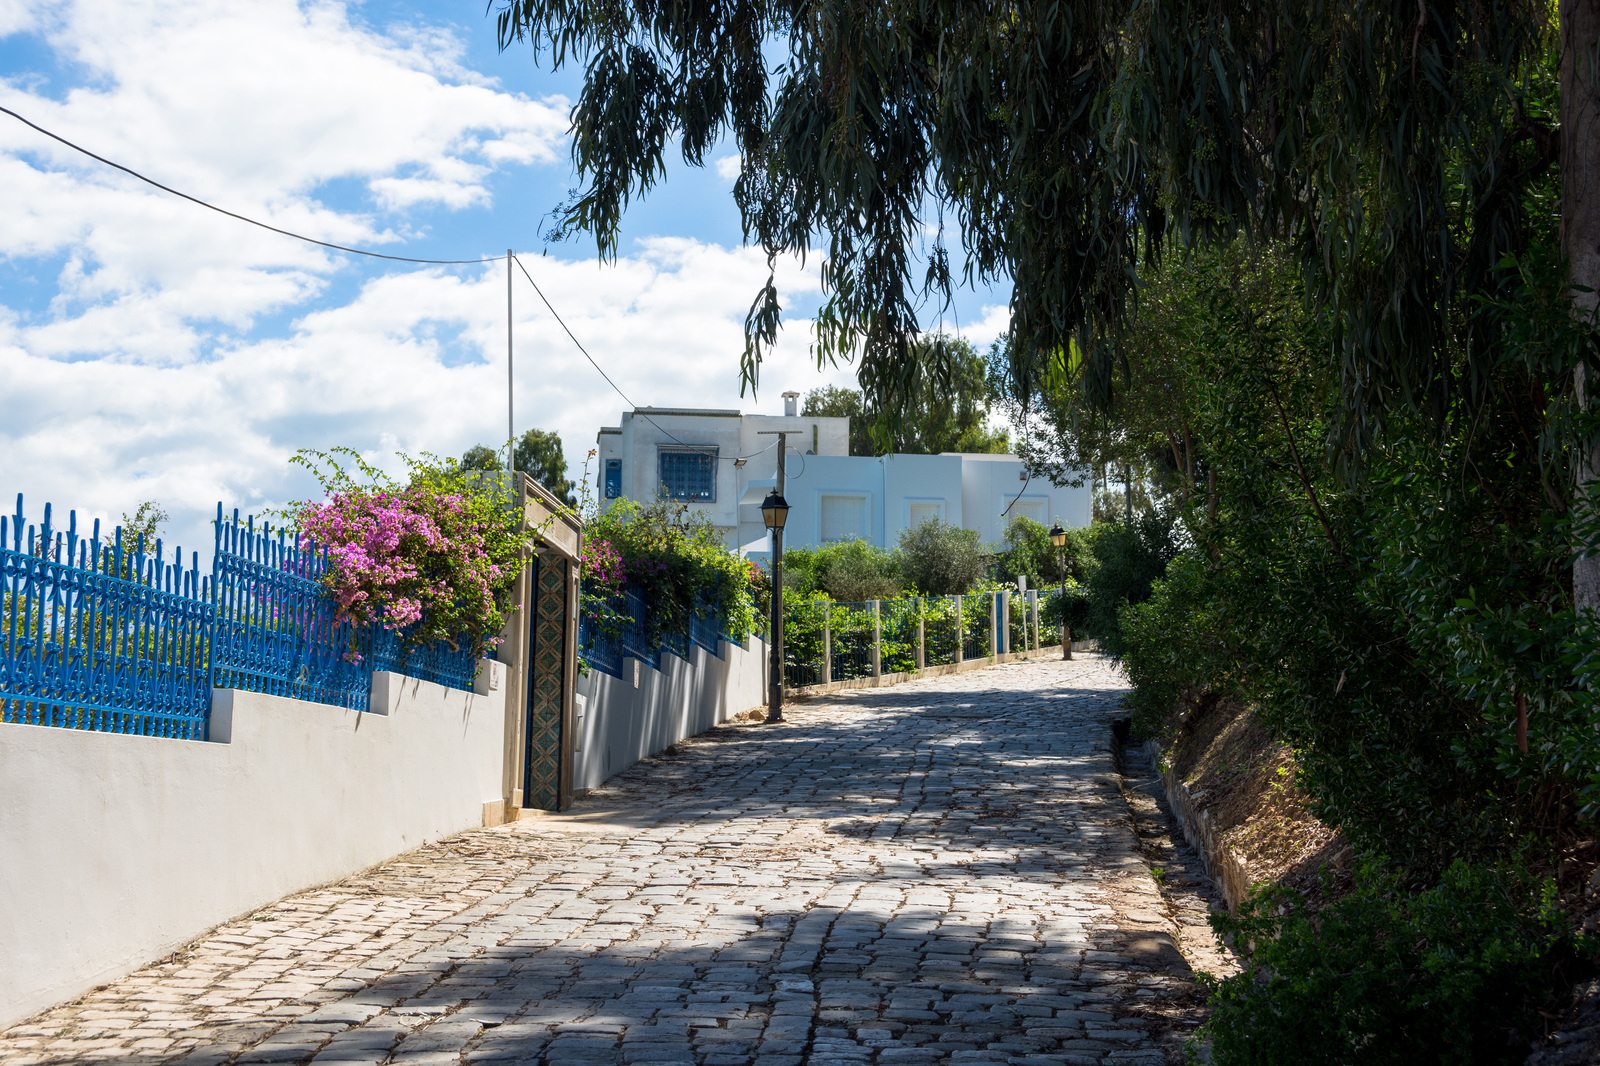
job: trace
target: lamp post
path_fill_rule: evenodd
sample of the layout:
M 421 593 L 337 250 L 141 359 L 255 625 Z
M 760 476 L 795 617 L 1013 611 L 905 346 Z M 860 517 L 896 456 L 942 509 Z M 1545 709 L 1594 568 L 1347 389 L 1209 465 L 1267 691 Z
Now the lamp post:
M 776 485 L 760 505 L 763 521 L 772 534 L 772 565 L 770 569 L 772 583 L 771 614 L 769 633 L 771 662 L 769 675 L 767 724 L 782 722 L 783 682 L 783 665 L 782 560 L 783 531 L 789 507 Z
M 1064 562 L 1064 550 L 1067 540 L 1067 532 L 1057 521 L 1049 531 L 1051 543 L 1056 547 L 1058 556 L 1058 565 L 1061 571 L 1061 593 L 1058 605 L 1062 637 L 1063 659 L 1068 660 L 1072 659 L 1071 635 L 1066 616 L 1066 570 Z

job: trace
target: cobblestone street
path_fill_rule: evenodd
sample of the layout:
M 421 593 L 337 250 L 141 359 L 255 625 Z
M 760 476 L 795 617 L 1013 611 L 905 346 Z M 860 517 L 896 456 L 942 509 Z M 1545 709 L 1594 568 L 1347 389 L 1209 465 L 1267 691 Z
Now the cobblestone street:
M 1157 883 L 1145 854 L 1158 833 L 1147 810 L 1136 830 L 1111 742 L 1123 681 L 1101 658 L 1028 662 L 795 704 L 782 727 L 740 723 L 717 729 L 622 774 L 567 814 L 465 833 L 336 884 L 294 896 L 219 928 L 175 956 L 0 1034 L 0 1060 L 12 1066 L 72 1062 L 525 1064 L 1162 1063 L 1181 1061 L 1181 1041 L 1199 1018 L 1189 963 L 1219 973 L 1228 966 L 1205 930 L 1205 898 L 1183 887 L 1194 871 L 1174 852 Z

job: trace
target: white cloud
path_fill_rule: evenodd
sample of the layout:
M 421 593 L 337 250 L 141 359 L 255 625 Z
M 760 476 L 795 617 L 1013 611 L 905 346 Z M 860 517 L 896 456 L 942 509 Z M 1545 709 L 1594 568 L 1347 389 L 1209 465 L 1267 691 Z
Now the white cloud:
M 73 141 L 193 195 L 274 225 L 345 244 L 381 245 L 398 239 L 386 223 L 362 210 L 335 209 L 318 197 L 330 181 L 358 182 L 388 211 L 426 205 L 455 209 L 488 204 L 487 177 L 505 165 L 550 164 L 563 156 L 567 104 L 558 97 L 539 101 L 502 91 L 459 66 L 460 42 L 437 28 L 382 35 L 352 22 L 341 4 L 296 5 L 292 0 L 239 0 L 221 7 L 168 0 L 83 0 L 65 7 L 40 3 L 34 22 L 8 8 L 0 23 L 40 32 L 60 63 L 86 71 L 79 85 L 58 96 L 41 95 L 26 75 L 0 82 L 0 102 Z M 69 255 L 74 261 L 60 285 L 68 301 L 116 301 L 158 291 L 185 293 L 172 314 L 241 323 L 315 294 L 337 262 L 326 253 L 201 210 L 100 165 L 5 117 L 0 123 L 0 186 L 8 190 L 8 210 L 0 215 L 0 255 L 31 257 Z M 187 332 L 171 315 L 162 320 L 173 352 L 185 351 Z
M 352 446 L 393 466 L 392 450 L 457 454 L 474 443 L 498 443 L 505 433 L 505 267 L 428 268 L 403 266 L 363 277 L 346 258 L 205 211 L 76 155 L 0 115 L 0 185 L 8 194 L 0 220 L 0 255 L 50 295 L 44 301 L 0 291 L 0 491 L 26 491 L 35 519 L 44 500 L 107 519 L 153 498 L 173 512 L 172 533 L 188 548 L 210 549 L 206 521 L 217 501 L 256 512 L 314 492 L 315 486 L 287 462 L 298 447 Z M 435 27 L 363 27 L 339 3 L 243 0 L 220 7 L 156 0 L 82 0 L 70 5 L 0 0 L 0 31 L 35 33 L 79 84 L 43 95 L 43 79 L 23 72 L 0 81 L 0 102 L 105 155 L 223 206 L 338 243 L 384 245 L 404 254 L 418 212 L 489 207 L 492 176 L 512 166 L 544 166 L 565 158 L 566 101 L 517 96 L 465 67 L 459 40 Z M 755 407 L 738 382 L 743 320 L 768 271 L 762 253 L 677 237 L 642 241 L 611 265 L 531 257 L 525 263 L 576 334 L 637 404 Z M 519 275 L 515 284 L 516 424 L 560 431 L 576 475 L 600 425 L 615 424 L 625 404 L 582 357 Z M 794 318 L 762 371 L 760 408 L 776 412 L 781 390 L 851 381 L 849 367 L 818 373 L 809 353 L 809 322 Z M 786 308 L 806 313 L 819 293 L 816 267 L 784 262 L 777 275 Z M 363 187 L 371 199 L 329 195 L 329 183 Z
M 9 383 L 0 401 L 0 454 L 8 455 L 6 488 L 110 518 L 150 497 L 168 506 L 185 545 L 195 540 L 217 499 L 247 509 L 275 506 L 313 489 L 287 462 L 296 448 L 349 444 L 393 466 L 392 449 L 458 454 L 473 443 L 497 444 L 505 435 L 504 276 L 497 264 L 460 276 L 432 269 L 398 272 L 369 281 L 352 302 L 305 314 L 286 337 L 257 340 L 183 366 L 114 359 L 64 361 L 36 350 L 13 320 L 0 321 L 0 377 Z M 738 393 L 743 318 L 766 273 L 760 252 L 659 238 L 608 266 L 531 257 L 526 265 L 577 337 L 637 404 L 757 407 Z M 600 425 L 615 424 L 625 403 L 579 353 L 519 274 L 515 289 L 516 424 L 559 431 L 576 475 Z M 805 322 L 792 322 L 763 368 L 759 407 L 775 412 L 783 388 L 849 383 L 849 368 L 820 376 L 811 361 Z M 778 275 L 785 303 L 803 306 L 817 295 L 816 272 L 790 266 Z
M 742 167 L 742 157 L 736 154 L 715 159 L 715 168 L 718 175 L 725 181 L 731 183 L 739 177 Z
M 980 319 L 962 325 L 956 332 L 971 343 L 981 352 L 985 352 L 995 340 L 1010 329 L 1010 308 L 1006 305 L 984 305 Z

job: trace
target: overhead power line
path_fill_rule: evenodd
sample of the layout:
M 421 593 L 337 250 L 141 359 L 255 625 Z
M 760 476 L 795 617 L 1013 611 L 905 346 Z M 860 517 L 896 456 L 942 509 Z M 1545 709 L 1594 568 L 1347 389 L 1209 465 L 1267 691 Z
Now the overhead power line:
M 129 175 L 156 188 L 218 213 L 263 229 L 315 245 L 348 253 L 393 261 L 435 265 L 466 265 L 500 261 L 504 256 L 483 257 L 471 259 L 427 259 L 395 255 L 335 244 L 283 229 L 220 207 L 192 195 L 170 187 L 130 168 L 99 155 L 35 123 L 11 109 L 0 106 L 0 110 L 40 133 L 86 156 Z
M 680 445 L 684 443 L 641 410 L 600 365 L 575 336 L 515 254 L 463 259 L 431 259 L 396 255 L 336 244 L 284 229 L 226 209 L 166 185 L 131 168 L 100 155 L 38 124 L 9 108 L 0 105 L 0 110 L 37 132 L 105 165 L 125 173 L 155 188 L 220 214 L 265 230 L 310 244 L 343 252 L 385 260 L 428 265 L 477 265 L 509 259 L 516 264 L 546 307 L 576 347 L 629 406 L 633 407 L 665 435 Z M 751 459 L 777 445 L 772 445 L 748 456 L 719 457 L 732 460 Z
M 600 365 L 572 332 L 529 273 L 519 257 L 513 254 L 511 258 L 522 272 L 541 300 L 571 341 L 621 398 L 648 422 L 678 445 L 689 446 L 654 420 L 631 399 Z M 777 442 L 747 456 L 718 457 L 730 461 L 753 458 L 776 446 Z

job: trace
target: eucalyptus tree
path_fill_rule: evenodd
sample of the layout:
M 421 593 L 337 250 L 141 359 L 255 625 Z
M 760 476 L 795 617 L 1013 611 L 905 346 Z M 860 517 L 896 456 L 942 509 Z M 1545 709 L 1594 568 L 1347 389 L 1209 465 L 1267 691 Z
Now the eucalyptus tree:
M 899 398 L 898 410 L 869 409 L 860 391 L 830 385 L 807 392 L 802 408 L 803 415 L 850 417 L 850 454 L 874 456 L 889 453 L 935 454 L 940 452 L 1007 453 L 1012 445 L 1007 430 L 990 428 L 986 419 L 998 398 L 992 392 L 985 361 L 971 343 L 961 338 L 938 333 L 917 338 L 910 346 L 918 360 L 919 380 Z
M 735 193 L 747 239 L 776 257 L 820 252 L 824 289 L 815 352 L 819 362 L 854 358 L 870 406 L 894 412 L 926 376 L 915 340 L 921 303 L 948 300 L 957 283 L 1012 282 L 1010 384 L 1020 398 L 1066 385 L 1109 407 L 1137 305 L 1141 270 L 1176 250 L 1246 237 L 1287 247 L 1303 274 L 1308 303 L 1327 323 L 1341 409 L 1329 446 L 1357 462 L 1396 411 L 1418 412 L 1438 424 L 1474 416 L 1501 356 L 1495 317 L 1467 314 L 1479 301 L 1501 299 L 1542 220 L 1529 211 L 1558 215 L 1571 304 L 1592 313 L 1600 283 L 1600 84 L 1593 63 L 1600 34 L 1597 0 L 1421 0 L 1013 0 L 1007 3 L 925 0 L 504 0 L 497 15 L 501 47 L 524 41 L 557 64 L 583 63 L 584 87 L 572 112 L 573 156 L 583 184 L 557 212 L 557 230 L 592 234 L 602 256 L 614 254 L 621 213 L 662 178 L 669 150 L 698 166 L 726 135 L 742 155 Z M 783 312 L 770 276 L 747 316 L 743 373 L 752 385 Z M 1567 362 L 1545 369 L 1544 396 L 1582 402 L 1580 364 L 1596 365 L 1590 339 Z

